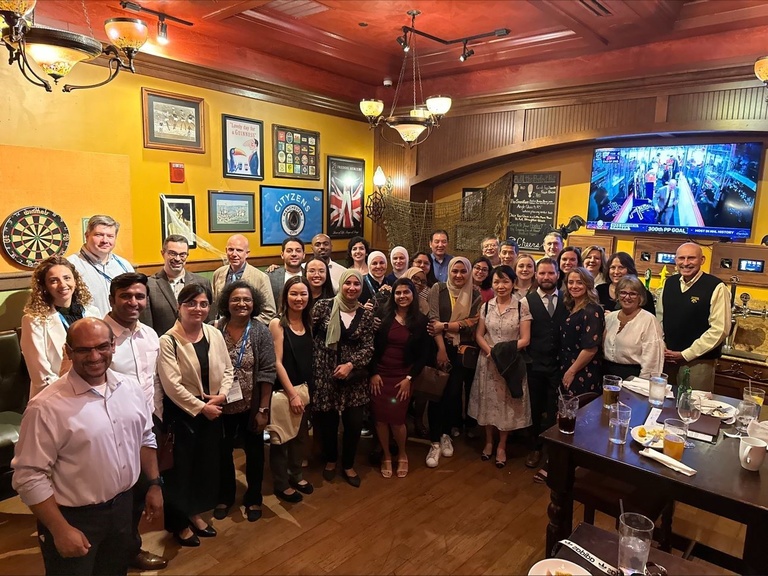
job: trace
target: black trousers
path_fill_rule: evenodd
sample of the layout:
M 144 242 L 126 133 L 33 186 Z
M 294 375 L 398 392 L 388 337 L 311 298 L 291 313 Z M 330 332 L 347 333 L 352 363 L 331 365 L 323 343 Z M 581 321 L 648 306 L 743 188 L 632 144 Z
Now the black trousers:
M 544 442 L 538 437 L 541 433 L 554 425 L 556 420 L 558 391 L 561 380 L 558 368 L 548 372 L 532 370 L 529 366 L 527 374 L 532 416 L 531 437 L 531 450 L 541 450 Z
M 234 504 L 236 492 L 236 480 L 233 456 L 235 444 L 238 438 L 242 439 L 246 460 L 246 466 L 245 471 L 247 486 L 242 502 L 245 507 L 262 504 L 262 487 L 265 457 L 263 434 L 249 430 L 250 410 L 235 414 L 223 414 L 221 418 L 223 427 L 223 441 L 222 439 L 218 503 L 230 506 Z
M 430 436 L 430 441 L 434 443 L 439 441 L 442 434 L 450 435 L 452 427 L 461 424 L 462 402 L 462 391 L 464 386 L 470 387 L 475 370 L 468 370 L 462 366 L 455 347 L 446 345 L 446 351 L 452 367 L 450 374 L 443 396 L 439 402 L 429 402 L 428 413 Z
M 133 546 L 132 511 L 132 490 L 127 490 L 106 503 L 81 507 L 60 507 L 61 513 L 70 525 L 82 531 L 92 546 L 86 556 L 75 558 L 63 558 L 56 549 L 53 537 L 49 530 L 38 521 L 38 536 L 47 576 L 72 575 L 100 575 L 111 576 L 127 574 Z
M 139 526 L 145 506 L 146 495 L 149 488 L 148 484 L 148 480 L 145 474 L 141 472 L 138 480 L 131 490 L 133 498 L 132 509 L 132 544 L 129 558 L 133 558 L 141 552 L 142 540 L 139 530 Z
M 355 457 L 362 429 L 365 411 L 365 406 L 347 408 L 341 412 L 341 420 L 343 424 L 342 445 L 342 469 L 350 469 L 354 467 Z M 338 430 L 340 417 L 338 411 L 332 411 L 322 412 L 314 412 L 313 421 L 315 430 L 319 432 L 324 459 L 326 463 L 335 463 L 338 459 Z

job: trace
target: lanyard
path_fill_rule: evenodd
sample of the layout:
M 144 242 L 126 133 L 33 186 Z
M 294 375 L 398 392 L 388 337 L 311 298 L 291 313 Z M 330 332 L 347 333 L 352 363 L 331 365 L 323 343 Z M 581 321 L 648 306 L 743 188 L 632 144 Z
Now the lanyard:
M 81 247 L 80 253 L 83 258 L 92 266 L 95 271 L 99 274 L 110 284 L 113 279 L 103 271 L 98 268 L 94 262 L 90 259 Z M 127 269 L 117 256 L 112 255 L 117 264 L 122 268 L 123 272 L 127 273 L 129 271 Z
M 237 361 L 234 366 L 236 369 L 240 369 L 246 347 L 247 342 L 249 337 L 249 333 L 251 329 L 251 322 L 249 319 L 246 329 L 242 338 L 242 342 L 240 348 L 238 356 Z
M 623 576 L 623 572 L 612 566 L 589 552 L 577 544 L 567 539 L 564 539 L 559 542 L 568 547 L 585 560 L 601 571 L 609 576 Z
M 62 323 L 65 328 L 65 331 L 68 331 L 70 327 L 70 323 L 66 320 L 65 316 L 59 312 L 58 312 L 60 319 Z

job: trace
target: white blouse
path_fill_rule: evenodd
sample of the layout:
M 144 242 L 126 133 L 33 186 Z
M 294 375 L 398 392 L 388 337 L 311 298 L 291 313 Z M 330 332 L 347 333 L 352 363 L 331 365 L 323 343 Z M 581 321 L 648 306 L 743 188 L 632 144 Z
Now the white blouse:
M 618 317 L 619 311 L 605 313 L 605 327 L 603 348 L 604 358 L 609 361 L 620 364 L 639 364 L 641 368 L 640 378 L 649 378 L 652 372 L 662 372 L 665 350 L 662 329 L 656 317 L 647 311 L 640 308 L 639 313 L 625 325 L 619 333 L 620 322 Z

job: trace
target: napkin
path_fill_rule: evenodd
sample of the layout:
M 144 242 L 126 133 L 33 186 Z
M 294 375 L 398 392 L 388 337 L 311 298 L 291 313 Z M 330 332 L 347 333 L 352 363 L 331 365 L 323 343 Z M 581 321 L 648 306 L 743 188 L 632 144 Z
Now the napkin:
M 684 474 L 688 476 L 692 476 L 696 474 L 696 470 L 664 454 L 650 448 L 646 448 L 640 452 L 640 454 L 657 461 L 673 470 Z
M 747 432 L 748 436 L 760 439 L 768 442 L 768 421 L 760 422 L 754 420 L 748 425 Z
M 648 380 L 642 379 L 634 376 L 632 380 L 624 380 L 622 383 L 622 387 L 647 397 L 649 396 L 649 388 L 650 384 Z M 667 384 L 667 391 L 666 398 L 675 398 L 671 391 L 673 387 L 669 384 Z

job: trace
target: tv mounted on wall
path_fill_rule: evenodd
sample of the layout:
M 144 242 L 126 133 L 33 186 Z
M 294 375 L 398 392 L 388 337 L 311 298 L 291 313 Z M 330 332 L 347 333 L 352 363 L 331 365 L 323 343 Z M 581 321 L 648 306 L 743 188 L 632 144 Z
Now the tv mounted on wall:
M 662 145 L 596 149 L 593 158 L 587 222 L 587 229 L 639 233 L 672 234 L 726 238 L 733 240 L 748 239 L 751 234 L 763 146 L 762 142 L 742 142 L 726 144 Z

